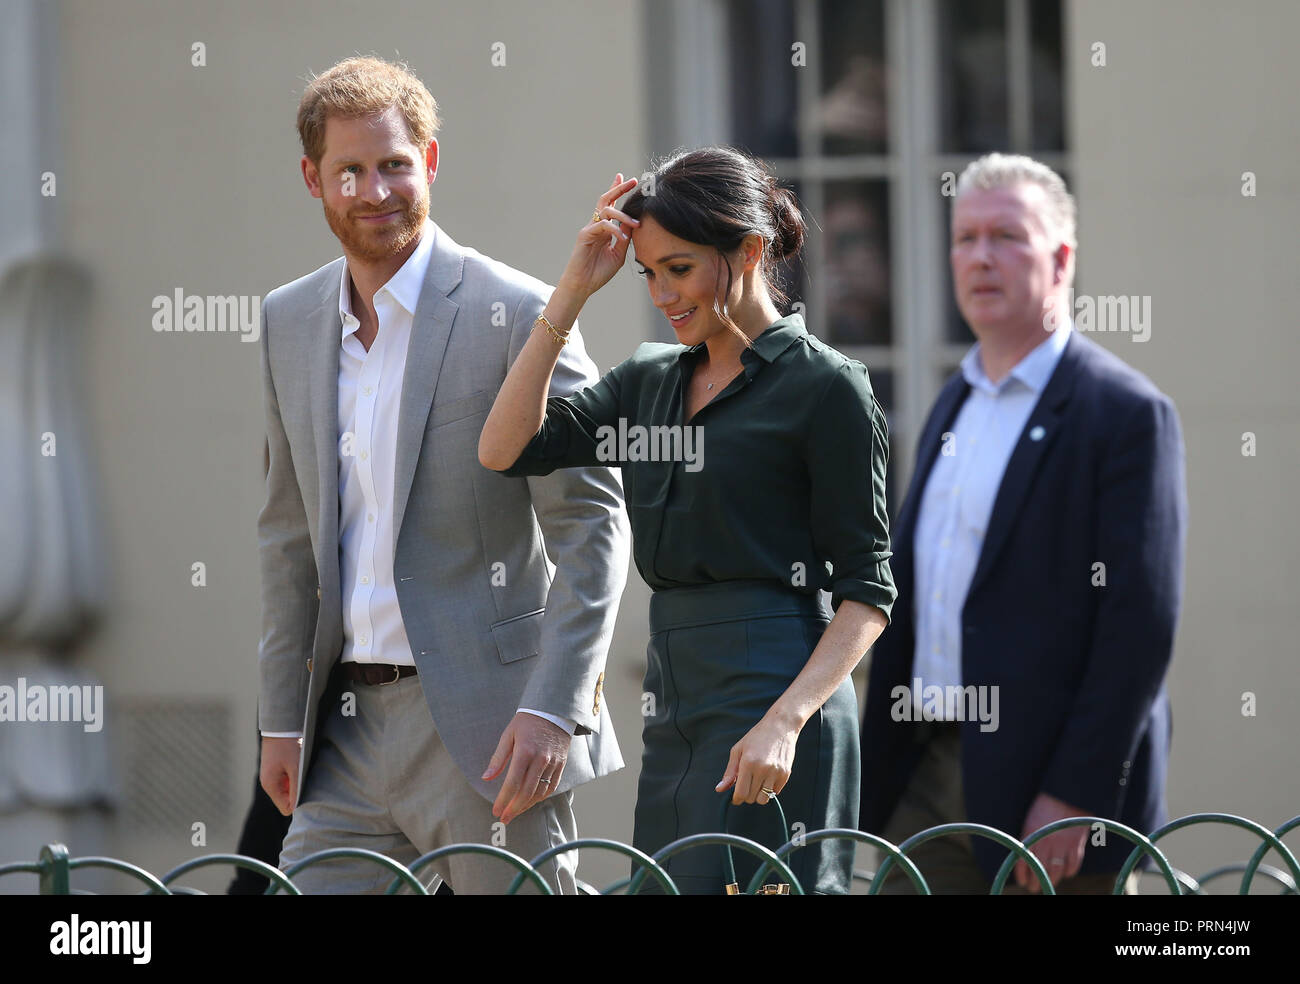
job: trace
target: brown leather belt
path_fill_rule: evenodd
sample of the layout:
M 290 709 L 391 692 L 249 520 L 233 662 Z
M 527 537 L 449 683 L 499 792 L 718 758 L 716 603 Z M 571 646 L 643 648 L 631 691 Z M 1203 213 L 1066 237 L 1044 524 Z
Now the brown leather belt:
M 417 668 L 412 665 L 405 665 L 370 663 L 360 663 L 353 660 L 338 664 L 339 671 L 347 681 L 369 685 L 387 685 L 417 674 Z

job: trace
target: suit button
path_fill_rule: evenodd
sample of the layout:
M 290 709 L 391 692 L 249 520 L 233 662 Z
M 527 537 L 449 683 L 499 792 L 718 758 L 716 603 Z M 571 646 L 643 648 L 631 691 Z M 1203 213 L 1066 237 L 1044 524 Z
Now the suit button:
M 323 595 L 322 594 L 321 588 L 318 584 L 316 591 L 316 596 L 319 601 Z

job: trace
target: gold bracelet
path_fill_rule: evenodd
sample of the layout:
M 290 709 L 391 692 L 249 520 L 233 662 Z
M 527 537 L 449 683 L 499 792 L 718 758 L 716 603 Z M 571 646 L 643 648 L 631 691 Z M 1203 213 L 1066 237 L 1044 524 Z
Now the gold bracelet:
M 561 332 L 553 325 L 549 321 L 544 314 L 539 314 L 534 324 L 534 329 L 539 324 L 543 325 L 551 336 L 558 344 L 562 346 L 567 343 L 568 336 L 572 329 L 571 327 L 563 332 Z

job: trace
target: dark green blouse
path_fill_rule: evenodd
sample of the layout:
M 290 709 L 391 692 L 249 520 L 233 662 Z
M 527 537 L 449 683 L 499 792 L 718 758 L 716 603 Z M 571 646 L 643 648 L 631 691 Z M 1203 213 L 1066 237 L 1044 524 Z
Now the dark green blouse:
M 647 343 L 596 383 L 566 398 L 550 397 L 543 426 L 505 475 L 545 475 L 557 468 L 605 464 L 622 468 L 637 569 L 654 590 L 740 579 L 776 580 L 803 593 L 830 590 L 834 608 L 845 598 L 876 606 L 888 616 L 896 593 L 888 561 L 890 554 L 885 490 L 888 442 L 886 418 L 875 400 L 866 368 L 808 334 L 798 313 L 772 323 L 741 356 L 743 371 L 684 427 L 684 392 L 705 346 Z

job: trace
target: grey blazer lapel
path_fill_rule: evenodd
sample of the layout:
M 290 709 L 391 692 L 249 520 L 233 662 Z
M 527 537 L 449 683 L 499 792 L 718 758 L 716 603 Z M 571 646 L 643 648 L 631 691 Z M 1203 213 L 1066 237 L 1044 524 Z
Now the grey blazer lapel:
M 319 507 L 317 565 L 323 605 L 329 605 L 328 593 L 339 593 L 338 552 L 338 453 L 339 449 L 338 380 L 342 325 L 338 309 L 338 294 L 342 263 L 341 259 L 331 266 L 323 284 L 320 307 L 303 321 L 310 383 L 312 428 L 318 472 Z
M 396 444 L 396 463 L 394 485 L 394 551 L 397 545 L 430 410 L 458 306 L 447 297 L 461 281 L 464 263 L 464 251 L 432 222 L 434 239 L 428 270 L 414 316 L 401 396 Z

